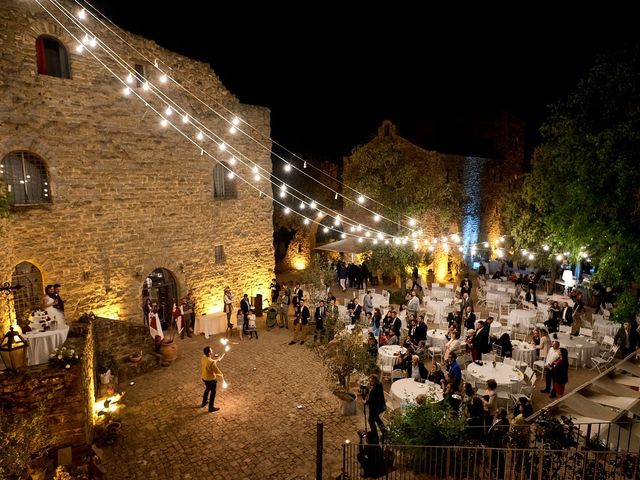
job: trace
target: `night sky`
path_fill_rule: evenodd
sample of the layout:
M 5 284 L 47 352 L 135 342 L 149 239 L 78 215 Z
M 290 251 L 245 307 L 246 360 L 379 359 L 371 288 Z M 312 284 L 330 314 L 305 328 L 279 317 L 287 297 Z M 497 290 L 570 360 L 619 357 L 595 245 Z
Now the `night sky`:
M 266 106 L 272 110 L 272 137 L 295 152 L 340 158 L 355 146 L 368 140 L 385 117 L 399 124 L 402 135 L 425 119 L 431 121 L 482 112 L 509 111 L 523 117 L 533 132 L 545 116 L 546 106 L 565 96 L 590 67 L 597 53 L 623 45 L 638 36 L 630 5 L 609 13 L 604 6 L 589 12 L 581 5 L 572 8 L 532 3 L 530 8 L 488 11 L 486 5 L 471 8 L 456 4 L 456 12 L 403 6 L 403 2 L 359 4 L 357 14 L 344 11 L 356 7 L 356 3 L 302 2 L 294 9 L 274 8 L 271 1 L 254 8 L 245 2 L 198 2 L 187 0 L 176 2 L 174 7 L 160 6 L 160 2 L 104 0 L 92 3 L 122 28 L 154 40 L 163 47 L 210 64 L 228 88 L 244 102 Z

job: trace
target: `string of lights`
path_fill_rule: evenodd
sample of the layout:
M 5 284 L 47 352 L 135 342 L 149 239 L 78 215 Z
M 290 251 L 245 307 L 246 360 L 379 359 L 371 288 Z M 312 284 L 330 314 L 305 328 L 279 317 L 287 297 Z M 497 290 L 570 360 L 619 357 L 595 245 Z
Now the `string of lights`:
M 397 211 L 381 202 L 364 194 L 318 168 L 291 151 L 270 137 L 266 137 L 270 141 L 304 164 L 301 169 L 274 151 L 267 145 L 238 126 L 240 122 L 261 137 L 265 138 L 263 133 L 232 111 L 225 105 L 210 95 L 206 96 L 234 118 L 238 119 L 238 123 L 231 123 L 227 117 L 216 110 L 175 79 L 171 78 L 170 80 L 202 105 L 229 124 L 231 133 L 239 132 L 246 136 L 279 159 L 284 162 L 284 170 L 288 173 L 293 169 L 330 191 L 336 199 L 340 196 L 347 201 L 356 205 L 370 213 L 374 221 L 386 220 L 413 231 L 410 227 L 416 226 L 417 222 L 409 216 Z M 90 10 L 86 10 L 78 0 L 74 0 L 81 8 L 77 16 L 85 18 L 87 13 L 105 27 L 123 43 L 159 70 L 164 77 L 168 78 L 165 72 L 159 67 L 157 58 L 152 62 L 150 58 L 120 35 Z M 305 170 L 307 166 L 330 179 L 355 194 L 355 200 L 308 174 Z M 381 205 L 387 211 L 391 211 L 407 219 L 408 227 L 369 208 L 364 204 L 369 201 Z M 83 2 L 116 28 L 117 26 L 110 19 L 89 2 Z M 169 70 L 170 68 L 166 63 L 162 62 Z M 201 89 L 200 94 L 204 93 Z

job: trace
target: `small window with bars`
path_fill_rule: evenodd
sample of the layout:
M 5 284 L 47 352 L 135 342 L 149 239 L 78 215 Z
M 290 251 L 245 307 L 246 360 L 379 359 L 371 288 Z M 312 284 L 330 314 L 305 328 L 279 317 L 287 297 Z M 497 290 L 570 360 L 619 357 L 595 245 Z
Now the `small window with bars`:
M 214 256 L 215 262 L 216 264 L 225 262 L 225 258 L 224 247 L 221 245 L 216 245 L 214 248 Z
M 21 151 L 9 153 L 0 164 L 0 174 L 6 186 L 9 196 L 9 200 L 12 205 L 30 205 L 51 203 L 51 193 L 46 167 L 43 161 L 35 155 L 29 152 Z
M 237 189 L 235 179 L 234 181 L 235 175 L 225 162 L 220 162 L 215 165 L 214 170 L 214 198 L 219 199 L 232 199 L 237 198 Z

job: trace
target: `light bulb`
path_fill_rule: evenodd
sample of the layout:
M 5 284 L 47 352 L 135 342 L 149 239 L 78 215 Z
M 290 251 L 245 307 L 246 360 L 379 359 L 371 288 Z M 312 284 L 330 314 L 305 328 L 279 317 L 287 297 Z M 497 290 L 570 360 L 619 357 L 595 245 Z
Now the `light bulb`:
M 129 87 L 125 87 L 123 90 L 123 94 L 126 96 L 129 96 L 131 92 L 131 89 Z
M 316 202 L 314 201 L 312 201 L 309 206 L 310 206 L 311 209 L 315 209 L 317 206 Z
M 319 218 L 323 216 L 324 215 L 322 211 L 318 211 L 317 213 L 317 217 Z
M 76 47 L 75 49 L 77 53 L 82 53 L 84 49 L 84 47 L 80 42 Z
M 378 244 L 378 240 L 376 239 L 374 239 L 373 242 L 374 245 L 377 245 Z
M 336 191 L 334 198 L 336 201 L 338 198 L 338 194 Z
M 380 231 L 377 235 L 377 237 L 379 240 L 383 240 L 384 238 L 384 234 L 381 232 Z
M 148 82 L 148 81 L 143 84 L 143 90 L 145 91 L 149 91 L 150 87 L 149 83 Z
M 159 79 L 161 83 L 165 84 L 168 80 L 168 79 L 167 75 L 163 73 L 160 77 Z
M 308 218 L 305 218 L 303 221 L 304 224 L 307 225 L 311 222 L 310 221 Z
M 235 165 L 236 163 L 236 159 L 233 155 L 229 160 L 230 165 Z
M 83 8 L 79 10 L 77 14 L 78 18 L 82 20 L 86 19 L 86 10 Z
M 372 232 L 366 231 L 365 234 L 366 237 L 370 237 L 371 233 Z
M 561 254 L 557 254 L 559 255 L 556 255 L 556 260 L 558 261 L 562 261 L 563 257 Z
M 547 245 L 543 245 L 543 250 L 545 251 L 549 251 L 549 246 Z
M 234 179 L 235 176 L 234 172 L 229 172 L 228 174 L 228 178 L 230 179 Z
M 199 131 L 196 136 L 197 140 L 199 140 L 199 141 L 203 140 L 204 136 L 203 132 L 201 131 Z
M 227 389 L 229 385 L 226 381 L 227 380 L 223 380 L 222 388 L 225 389 Z
M 434 249 L 434 246 L 432 245 L 431 244 L 428 248 L 428 249 L 431 253 Z
M 238 117 L 234 117 L 232 120 L 233 125 L 237 125 L 236 126 L 240 124 L 240 119 Z
M 97 44 L 97 38 L 95 37 L 91 39 L 89 43 L 90 47 L 95 48 Z
M 258 169 L 257 165 L 254 165 L 252 169 L 253 174 L 254 173 L 258 173 Z
M 228 352 L 230 350 L 230 346 L 228 345 L 226 345 L 225 348 L 225 352 Z
M 284 171 L 287 172 L 291 171 L 291 165 L 287 163 L 284 166 Z
M 299 208 L 301 209 L 299 210 L 304 210 L 305 208 L 305 204 L 304 202 L 300 202 Z
M 346 234 L 344 233 L 343 233 L 339 236 L 343 239 L 347 238 L 346 237 Z
M 254 177 L 254 179 L 256 182 L 260 181 L 260 175 L 258 174 L 257 173 Z
M 381 218 L 379 214 L 375 214 L 373 218 L 373 219 L 375 222 L 379 222 Z
M 172 108 L 170 107 L 172 106 L 167 106 L 167 108 L 165 110 L 165 114 L 166 116 L 170 116 L 173 112 Z
M 82 44 L 87 45 L 89 45 L 90 41 L 90 38 L 88 34 L 85 34 L 85 35 L 82 40 Z
M 190 115 L 186 114 L 182 117 L 182 123 L 187 124 L 185 123 L 189 123 L 189 116 Z
M 134 78 L 131 72 L 127 76 L 126 81 L 128 84 L 132 84 L 134 82 Z
M 160 123 L 162 127 L 167 127 L 168 125 L 168 120 L 163 118 Z
M 304 168 L 306 169 L 307 167 L 307 162 L 305 161 L 304 160 L 303 167 Z
M 534 259 L 534 254 L 532 253 L 531 252 L 528 256 L 529 259 L 532 260 Z
M 411 226 L 415 226 L 416 222 L 414 219 L 409 219 L 408 223 L 410 227 Z
M 350 227 L 350 232 L 354 233 L 356 230 L 357 229 L 353 226 Z
M 490 247 L 489 246 L 489 242 L 484 242 L 483 246 L 486 248 Z
M 363 238 L 361 236 L 359 239 L 358 237 L 358 242 L 361 243 L 363 242 Z
M 363 204 L 365 201 L 365 197 L 363 195 L 359 195 L 357 199 L 358 203 Z
M 229 133 L 234 134 L 238 131 L 237 130 L 235 126 L 233 126 L 229 128 Z
M 324 227 L 323 230 L 324 233 L 328 233 L 329 229 L 328 227 Z
M 223 151 L 226 150 L 226 144 L 223 142 L 218 145 L 219 150 Z
M 286 196 L 286 192 L 283 190 L 281 190 L 279 194 L 280 198 L 285 198 Z
M 390 243 L 388 239 L 385 239 L 384 243 L 386 244 L 384 245 L 388 245 Z

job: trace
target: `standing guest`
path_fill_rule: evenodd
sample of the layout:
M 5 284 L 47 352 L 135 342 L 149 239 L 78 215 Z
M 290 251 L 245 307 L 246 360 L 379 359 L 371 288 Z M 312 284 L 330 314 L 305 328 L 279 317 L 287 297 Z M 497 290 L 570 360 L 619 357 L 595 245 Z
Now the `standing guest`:
M 454 351 L 450 351 L 448 355 L 446 360 L 447 366 L 447 382 L 452 384 L 455 391 L 458 391 L 462 379 L 462 375 L 460 367 L 457 362 L 457 355 Z
M 474 361 L 481 360 L 484 353 L 488 353 L 491 351 L 490 334 L 489 336 L 490 327 L 482 321 L 478 321 L 478 327 L 472 341 L 473 347 L 472 355 Z
M 53 285 L 47 285 L 45 288 L 45 294 L 42 299 L 41 303 L 42 307 L 52 319 L 54 317 L 57 310 L 55 307 L 55 298 L 54 289 Z
M 275 278 L 273 278 L 270 285 L 271 297 L 271 303 L 275 303 L 277 300 L 279 296 L 281 288 L 280 284 L 279 284 Z
M 280 296 L 278 300 L 277 312 L 278 316 L 278 324 L 280 328 L 286 327 L 288 330 L 288 311 L 289 309 L 288 298 L 286 294 L 286 289 L 283 291 L 281 291 Z
M 243 321 L 242 330 L 243 334 L 247 334 L 248 321 L 248 317 L 251 311 L 251 307 L 249 299 L 247 294 L 245 293 L 240 303 L 240 307 L 243 317 Z
M 149 315 L 151 311 L 152 307 L 152 303 L 151 299 L 147 296 L 145 299 L 143 308 L 144 320 L 144 325 L 147 326 L 149 325 Z
M 427 338 L 427 326 L 425 322 L 424 315 L 420 314 L 418 317 L 418 324 L 414 336 L 415 341 L 419 344 L 422 341 L 426 342 Z
M 191 290 L 190 290 L 186 296 L 185 307 L 184 311 L 185 315 L 186 326 L 188 335 L 191 337 L 193 333 L 195 328 L 196 312 L 196 301 Z
M 304 304 L 304 299 L 299 299 L 298 304 L 295 315 L 294 324 L 294 335 L 292 341 L 288 343 L 290 345 L 294 344 L 299 341 L 301 345 L 305 343 L 310 316 L 309 308 Z
M 462 297 L 460 304 L 460 312 L 461 314 L 466 311 L 466 310 L 469 306 L 473 312 L 473 302 L 470 297 L 468 293 L 464 293 L 463 292 Z
M 151 336 L 155 340 L 159 338 L 160 340 L 155 342 L 158 344 L 162 342 L 164 338 L 164 334 L 158 314 L 158 309 L 157 304 L 153 304 L 151 310 L 149 314 L 149 327 Z
M 54 294 L 53 297 L 55 301 L 54 303 L 54 307 L 64 313 L 64 302 L 61 297 L 60 294 L 61 285 L 57 283 L 53 285 L 54 290 Z
M 573 322 L 573 312 L 571 308 L 570 309 L 567 302 L 563 302 L 562 307 L 562 309 L 560 313 L 560 321 L 562 325 L 571 326 Z
M 367 341 L 367 349 L 369 353 L 373 358 L 377 358 L 378 354 L 378 343 L 373 333 L 372 332 L 368 332 Z
M 173 303 L 172 312 L 171 310 L 172 318 L 172 324 L 175 325 L 176 331 L 180 334 L 180 338 L 184 340 L 185 330 L 185 324 L 183 314 L 183 310 L 182 306 L 175 303 Z M 185 299 L 181 299 L 181 302 Z
M 374 313 L 371 320 L 371 327 L 373 328 L 374 334 L 375 336 L 379 337 L 381 333 L 381 328 L 382 316 L 381 312 L 379 308 L 375 308 Z
M 296 283 L 296 284 L 293 290 L 293 295 L 291 299 L 294 309 L 297 307 L 299 298 L 302 298 L 303 294 L 299 295 L 298 296 L 298 292 L 302 292 L 302 290 L 300 287 L 299 283 Z
M 440 365 L 434 361 L 430 369 L 429 374 L 427 377 L 427 380 L 436 384 L 440 386 L 445 380 L 445 376 L 441 369 Z
M 362 308 L 359 304 L 358 298 L 354 298 L 353 301 L 353 305 L 352 303 L 353 308 L 349 310 L 349 315 L 351 319 L 351 323 L 352 325 L 356 323 L 360 318 L 362 312 Z
M 568 372 L 569 368 L 568 357 L 568 350 L 565 348 L 560 348 L 560 357 L 554 362 L 553 369 L 553 390 L 549 398 L 554 398 L 558 396 L 562 397 L 564 395 L 565 387 L 568 382 Z
M 364 297 L 363 304 L 363 309 L 365 313 L 365 316 L 368 312 L 369 313 L 373 315 L 374 310 L 373 299 L 373 298 L 370 289 Z
M 467 293 L 471 296 L 472 283 L 468 276 L 467 274 L 461 282 L 460 286 L 461 290 L 461 294 Z
M 420 301 L 416 294 L 415 290 L 411 290 L 410 298 L 407 304 L 407 315 L 411 315 L 413 318 L 417 318 L 417 316 L 420 306 Z
M 551 393 L 551 389 L 553 376 L 553 368 L 554 364 L 560 357 L 560 346 L 559 341 L 555 340 L 551 343 L 552 347 L 547 354 L 545 361 L 544 367 L 545 383 L 545 388 L 540 393 Z
M 637 349 L 640 344 L 640 336 L 637 330 L 632 329 L 629 322 L 625 322 L 616 334 L 613 342 L 619 347 L 618 358 L 625 358 Z
M 476 317 L 476 316 L 471 307 L 470 306 L 465 309 L 463 318 L 464 320 L 464 328 L 468 330 L 471 329 L 475 329 Z
M 486 393 L 483 397 L 483 403 L 486 416 L 489 418 L 493 417 L 495 415 L 497 408 L 497 382 L 493 379 L 489 379 L 486 384 L 487 388 Z
M 249 335 L 249 338 L 252 339 L 254 334 L 255 334 L 257 340 L 258 338 L 257 328 L 256 321 L 256 317 L 255 313 L 251 312 L 250 312 L 248 316 L 247 322 L 246 331 Z
M 369 390 L 364 398 L 365 402 L 365 405 L 369 407 L 368 422 L 372 433 L 374 433 L 374 443 L 378 443 L 379 439 L 376 426 L 380 428 L 380 433 L 384 436 L 386 432 L 386 428 L 380 416 L 386 409 L 386 405 L 383 388 L 377 375 L 369 375 Z
M 224 287 L 224 294 L 223 298 L 224 304 L 224 311 L 227 317 L 227 328 L 232 328 L 231 317 L 233 309 L 233 295 L 231 291 L 229 286 Z
M 461 342 L 460 338 L 460 334 L 456 329 L 452 335 L 450 340 L 445 344 L 444 355 L 446 359 L 451 352 L 456 352 L 460 348 Z
M 202 408 L 208 404 L 208 411 L 211 412 L 219 411 L 221 409 L 214 406 L 218 380 L 224 380 L 223 374 L 217 365 L 218 361 L 222 360 L 224 354 L 218 359 L 213 359 L 211 347 L 207 346 L 203 350 L 204 355 L 201 359 L 201 377 L 205 385 L 201 407 Z
M 324 323 L 327 315 L 324 301 L 320 300 L 318 308 L 317 306 L 314 313 L 315 326 L 314 341 L 315 342 L 319 339 L 321 343 L 325 338 Z
M 539 354 L 540 357 L 545 358 L 549 351 L 551 347 L 551 340 L 548 333 L 546 329 L 541 328 L 540 331 Z

